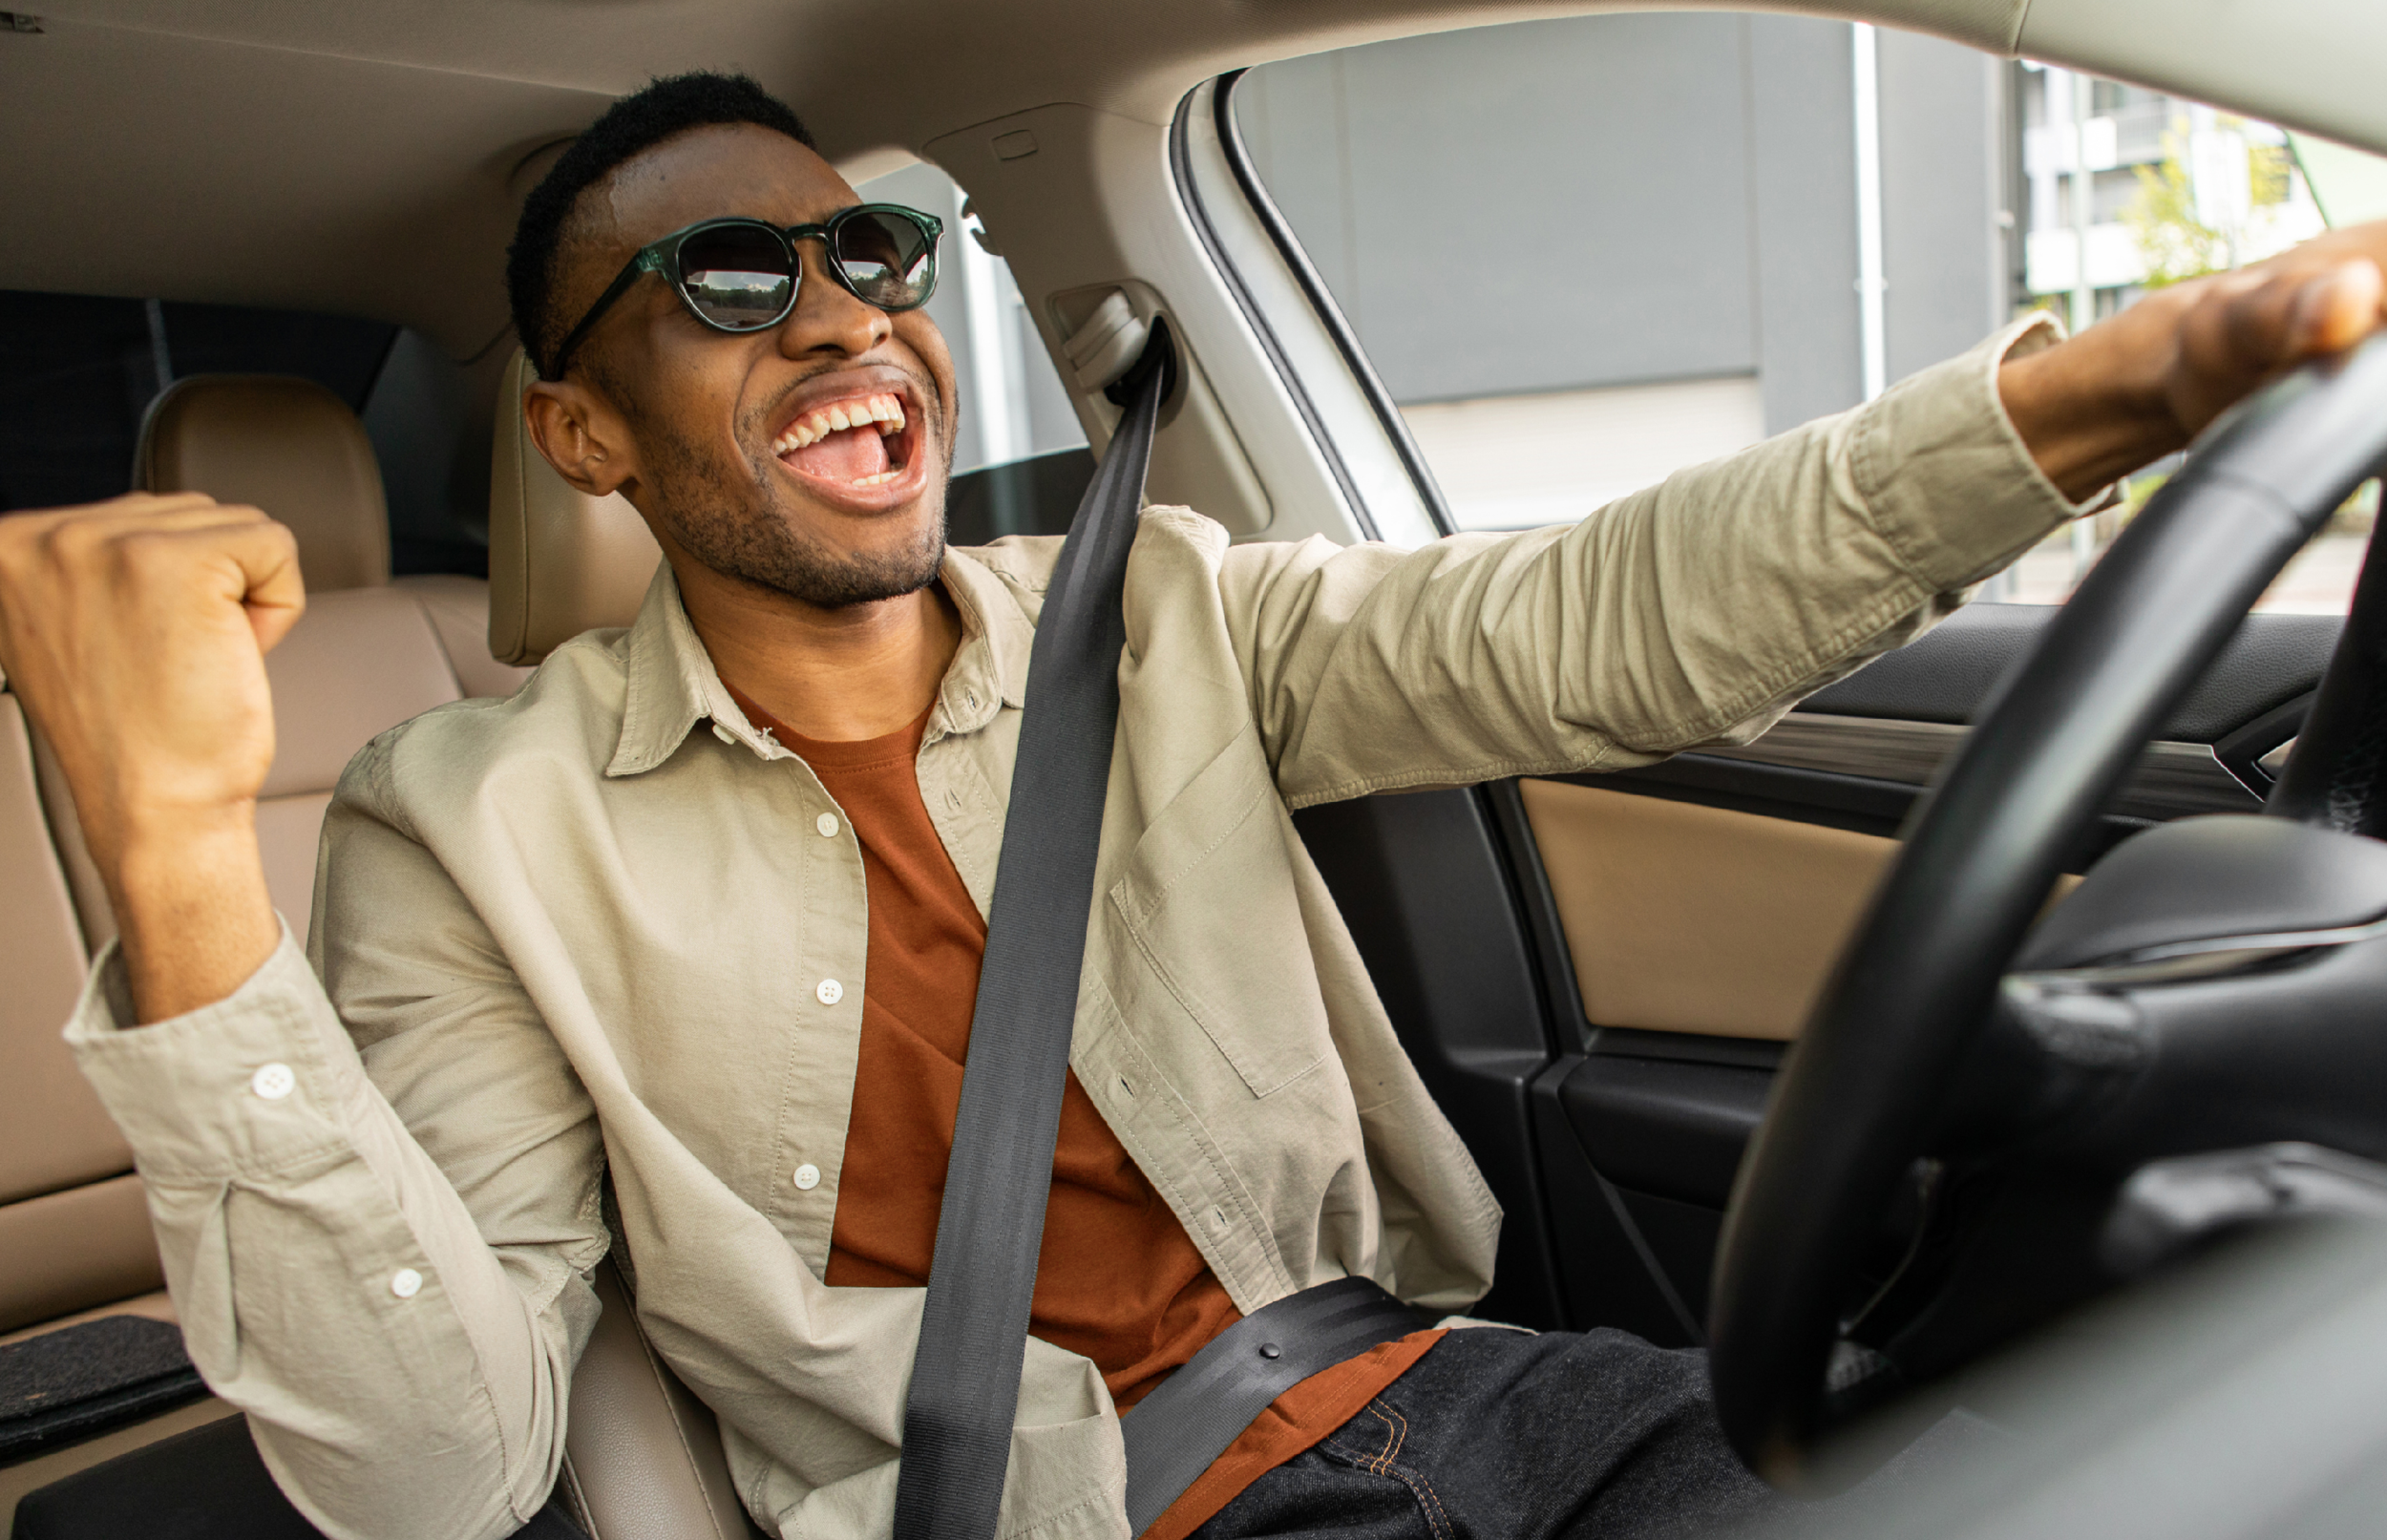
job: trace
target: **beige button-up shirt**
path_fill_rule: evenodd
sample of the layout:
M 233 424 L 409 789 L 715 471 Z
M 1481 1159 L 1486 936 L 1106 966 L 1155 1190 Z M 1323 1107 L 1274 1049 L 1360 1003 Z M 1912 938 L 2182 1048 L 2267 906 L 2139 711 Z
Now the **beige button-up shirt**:
M 454 1540 L 505 1533 L 539 1508 L 559 1468 L 569 1378 L 597 1309 L 587 1276 L 609 1245 L 600 1196 L 609 1170 L 645 1326 L 669 1362 L 721 1416 L 734 1477 L 751 1513 L 781 1535 L 859 1540 L 888 1535 L 921 1291 L 825 1287 L 866 979 L 866 882 L 853 833 L 808 767 L 747 722 L 717 677 L 665 569 L 634 625 L 565 644 L 515 697 L 445 706 L 376 739 L 349 766 L 327 820 L 308 958 L 285 946 L 229 1000 L 134 1030 L 114 957 L 99 963 L 68 1037 L 137 1152 L 190 1353 L 217 1392 L 243 1408 L 285 1488 L 332 1535 Z M 1567 529 L 1449 538 L 1414 552 L 1323 542 L 1231 545 L 1220 527 L 1178 508 L 1145 513 L 1127 577 L 1121 710 L 1070 1063 L 1242 1311 L 1335 1276 L 1364 1274 L 1415 1303 L 1457 1311 L 1488 1287 L 1500 1213 L 1404 1056 L 1288 810 L 1382 791 L 1645 764 L 1696 744 L 1755 735 L 1801 695 L 1913 636 L 2074 511 L 2034 467 L 1995 396 L 1998 358 L 2048 339 L 2020 326 L 1858 410 L 1671 478 Z M 942 579 L 965 624 L 916 763 L 926 808 L 982 911 L 993 894 L 1032 636 L 1057 541 L 1017 538 L 948 557 Z M 1029 1341 L 1001 1533 L 1124 1540 L 1118 1419 L 1089 1361 Z

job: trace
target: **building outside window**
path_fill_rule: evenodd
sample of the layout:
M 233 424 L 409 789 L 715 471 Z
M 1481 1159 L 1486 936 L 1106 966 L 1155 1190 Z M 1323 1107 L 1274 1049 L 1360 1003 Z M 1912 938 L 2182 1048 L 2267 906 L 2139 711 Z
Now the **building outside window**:
M 2025 61 L 2012 66 L 2023 259 L 2015 305 L 2048 308 L 2077 327 L 2112 317 L 2162 285 L 2259 261 L 2322 232 L 2329 224 L 2288 136 L 2278 128 L 2145 89 Z M 2285 571 L 2258 607 L 2274 610 L 2340 613 L 2349 601 L 2377 501 L 2374 483 Z M 2105 515 L 2059 535 L 2023 559 L 2004 586 L 2012 597 L 2029 601 L 2057 601 L 2069 593 L 2127 516 Z M 2166 470 L 2160 466 L 2130 488 L 2131 506 L 2142 504 Z
M 1505 25 L 1377 43 L 1258 67 L 1236 86 L 1234 113 L 1256 170 L 1386 386 L 1460 529 L 1502 530 L 1568 521 L 1679 469 L 1868 399 L 1908 373 L 1958 352 L 2026 308 L 2047 307 L 2076 330 L 2115 315 L 2163 285 L 2260 260 L 2325 229 L 2324 206 L 2280 130 L 2128 84 L 1990 57 L 1936 38 L 1809 17 L 1679 12 L 1602 15 Z M 2264 607 L 2342 612 L 2368 532 L 2367 502 L 2352 509 L 2279 580 Z M 2065 530 L 1988 586 L 1994 600 L 2060 602 L 2127 519 L 2125 509 Z M 2158 485 L 2161 468 L 2131 488 L 2134 506 Z

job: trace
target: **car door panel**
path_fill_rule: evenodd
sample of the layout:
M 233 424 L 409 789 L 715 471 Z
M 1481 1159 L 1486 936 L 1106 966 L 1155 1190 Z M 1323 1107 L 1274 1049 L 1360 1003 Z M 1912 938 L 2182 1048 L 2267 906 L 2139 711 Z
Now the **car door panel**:
M 1630 1290 L 1599 1273 L 1635 1264 L 1662 1273 L 1654 1293 L 1680 1303 L 1669 1340 L 1697 1341 L 1713 1249 L 1742 1150 L 1759 1119 L 1782 1039 L 1795 1035 L 1895 845 L 1892 836 L 2010 668 L 2057 611 L 2039 606 L 1978 605 L 1816 696 L 1750 745 L 1695 751 L 1640 771 L 1523 784 L 1519 791 L 1583 1007 L 1583 1049 L 1561 1054 L 1537 1084 L 1555 1255 L 1569 1261 L 1569 1312 L 1581 1324 Z M 2129 834 L 2172 816 L 2258 811 L 2270 779 L 2258 760 L 2292 734 L 2342 625 L 2337 617 L 2253 616 L 2151 745 L 2072 863 L 2077 872 Z M 1582 1230 L 1612 1233 L 1606 1247 L 1569 1238 Z
M 1498 1281 L 1482 1311 L 1529 1325 L 1620 1326 L 1665 1344 L 1700 1341 L 1712 1255 L 1732 1180 L 1778 1065 L 1892 854 L 1899 829 L 2002 677 L 2056 612 L 2048 607 L 1989 604 L 1966 609 L 1923 639 L 1819 693 L 1751 745 L 1696 750 L 1640 770 L 1505 782 L 1478 790 L 1391 795 L 1305 811 L 1297 819 L 1422 1074 L 1472 1149 L 1507 1210 Z M 2171 816 L 2258 810 L 2270 778 L 2257 761 L 2293 734 L 2342 622 L 2335 617 L 2254 616 L 2178 711 L 2070 863 L 2077 873 L 2129 835 Z
M 1742 1038 L 1788 1039 L 1803 1022 L 1835 953 L 1897 846 L 1886 836 L 1603 788 L 1588 777 L 1579 783 L 1531 778 L 1519 788 L 1559 917 L 1587 1020 L 1608 1025 Z

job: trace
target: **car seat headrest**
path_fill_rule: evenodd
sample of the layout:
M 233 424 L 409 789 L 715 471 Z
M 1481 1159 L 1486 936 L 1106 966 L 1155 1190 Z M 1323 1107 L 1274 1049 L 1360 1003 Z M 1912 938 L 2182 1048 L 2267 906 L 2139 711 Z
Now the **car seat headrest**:
M 593 498 L 575 490 L 548 464 L 529 436 L 522 398 L 536 375 L 518 348 L 504 373 L 496 402 L 490 509 L 490 651 L 502 663 L 534 665 L 563 642 L 590 628 L 631 624 L 663 556 L 643 518 L 620 495 Z
M 224 502 L 254 505 L 293 530 L 305 580 L 313 592 L 380 586 L 391 579 L 391 553 L 383 482 L 373 447 L 357 416 L 338 396 L 313 381 L 285 375 L 195 375 L 174 383 L 152 403 L 143 421 L 136 460 L 135 485 L 153 494 L 198 490 Z

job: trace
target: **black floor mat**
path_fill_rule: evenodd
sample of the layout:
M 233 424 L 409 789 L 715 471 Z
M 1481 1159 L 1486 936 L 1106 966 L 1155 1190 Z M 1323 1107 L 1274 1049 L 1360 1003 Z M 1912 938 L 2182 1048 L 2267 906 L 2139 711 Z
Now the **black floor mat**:
M 0 1463 L 9 1463 L 196 1399 L 204 1393 L 204 1386 L 184 1352 L 180 1330 L 171 1324 L 133 1316 L 114 1316 L 50 1332 L 0 1349 Z
M 16 1511 L 11 1540 L 323 1540 L 322 1534 L 281 1492 L 262 1461 L 243 1418 L 230 1417 L 175 1435 L 74 1474 L 23 1497 Z M 558 1501 L 552 1501 L 516 1535 L 516 1540 L 585 1540 Z

